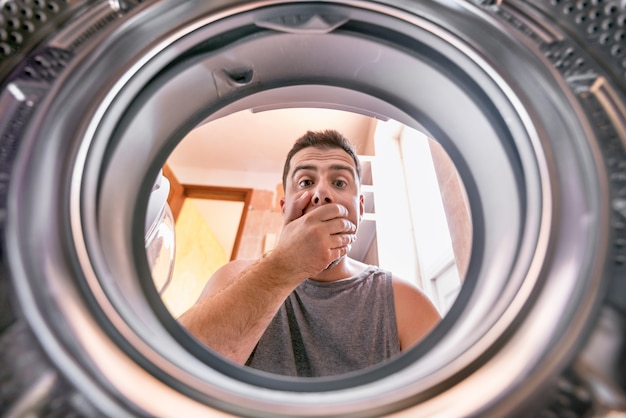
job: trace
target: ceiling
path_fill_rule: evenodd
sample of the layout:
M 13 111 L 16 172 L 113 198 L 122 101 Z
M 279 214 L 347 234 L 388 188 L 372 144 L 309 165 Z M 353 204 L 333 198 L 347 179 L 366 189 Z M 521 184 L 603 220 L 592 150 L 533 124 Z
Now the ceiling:
M 372 136 L 374 121 L 371 117 L 343 111 L 327 109 L 297 108 L 272 110 L 256 113 L 248 110 L 235 113 L 202 125 L 188 134 L 171 154 L 168 160 L 169 166 L 181 182 L 191 184 L 206 184 L 206 171 L 238 171 L 275 176 L 277 184 L 280 180 L 285 156 L 295 140 L 308 130 L 336 129 L 354 143 L 359 154 L 372 155 Z M 242 184 L 238 187 L 254 187 L 249 184 Z

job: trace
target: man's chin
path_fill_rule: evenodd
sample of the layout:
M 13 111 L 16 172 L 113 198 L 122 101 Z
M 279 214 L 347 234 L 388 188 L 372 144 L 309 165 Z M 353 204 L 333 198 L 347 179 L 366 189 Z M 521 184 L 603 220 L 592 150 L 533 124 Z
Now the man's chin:
M 326 267 L 324 271 L 326 271 L 331 269 L 337 265 L 345 256 L 342 256 L 332 262 Z

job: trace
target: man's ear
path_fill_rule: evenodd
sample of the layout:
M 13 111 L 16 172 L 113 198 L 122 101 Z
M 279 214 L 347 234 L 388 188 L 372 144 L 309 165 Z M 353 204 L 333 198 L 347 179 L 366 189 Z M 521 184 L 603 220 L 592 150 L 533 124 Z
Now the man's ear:
M 284 216 L 285 208 L 285 198 L 283 197 L 281 197 L 279 202 L 281 210 L 281 214 L 283 214 Z
M 360 202 L 359 207 L 359 219 L 360 221 L 365 212 L 364 197 L 364 196 L 362 193 L 359 198 Z

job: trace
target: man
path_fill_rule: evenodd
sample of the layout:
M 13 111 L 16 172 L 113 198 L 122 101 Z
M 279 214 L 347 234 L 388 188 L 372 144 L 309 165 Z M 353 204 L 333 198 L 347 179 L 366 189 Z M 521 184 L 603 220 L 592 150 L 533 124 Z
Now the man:
M 360 163 L 352 146 L 340 133 L 331 130 L 320 132 L 308 132 L 296 142 L 286 158 L 283 174 L 284 197 L 280 201 L 284 222 L 283 228 L 275 248 L 260 260 L 235 260 L 219 269 L 208 282 L 197 303 L 179 318 L 179 322 L 205 344 L 233 361 L 272 373 L 295 376 L 326 376 L 362 369 L 383 361 L 412 346 L 426 335 L 440 319 L 440 315 L 425 295 L 417 288 L 376 267 L 366 265 L 347 256 L 364 212 L 364 199 L 360 191 L 361 175 Z

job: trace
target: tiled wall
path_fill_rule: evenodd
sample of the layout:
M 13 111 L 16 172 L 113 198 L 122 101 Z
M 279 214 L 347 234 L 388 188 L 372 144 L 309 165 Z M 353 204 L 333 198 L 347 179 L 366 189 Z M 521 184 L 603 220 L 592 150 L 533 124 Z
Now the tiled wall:
M 278 238 L 282 225 L 282 217 L 276 197 L 280 192 L 275 192 L 264 190 L 254 190 L 248 212 L 237 256 L 237 259 L 257 259 L 262 257 L 265 248 L 272 246 L 273 240 Z

